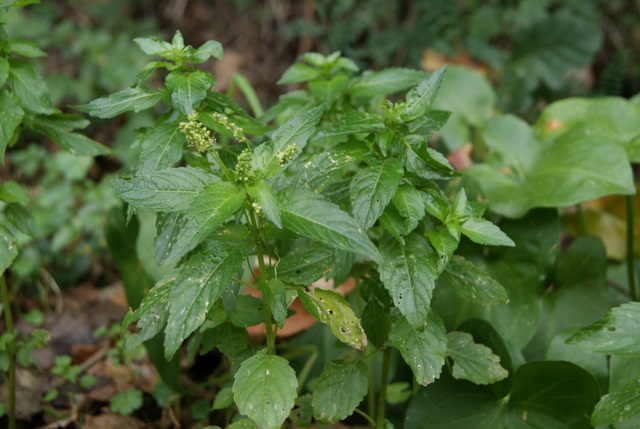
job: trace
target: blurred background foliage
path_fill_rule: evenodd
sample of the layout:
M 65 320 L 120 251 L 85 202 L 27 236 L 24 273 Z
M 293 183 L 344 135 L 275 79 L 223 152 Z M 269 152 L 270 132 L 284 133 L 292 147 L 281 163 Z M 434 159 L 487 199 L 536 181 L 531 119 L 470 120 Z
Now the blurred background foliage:
M 137 72 L 148 60 L 132 41 L 136 37 L 157 36 L 166 40 L 178 29 L 184 34 L 186 43 L 198 46 L 210 39 L 221 41 L 226 53 L 222 61 L 204 63 L 203 68 L 213 73 L 222 91 L 228 91 L 233 74 L 241 73 L 251 82 L 265 107 L 272 105 L 280 95 L 296 87 L 275 85 L 282 74 L 303 52 L 316 51 L 326 54 L 339 50 L 363 69 L 406 67 L 433 70 L 447 63 L 462 66 L 450 68 L 449 85 L 444 87 L 437 106 L 455 113 L 441 135 L 445 149 L 453 152 L 473 137 L 474 128 L 497 112 L 510 112 L 532 121 L 544 106 L 562 97 L 612 95 L 631 97 L 640 91 L 640 0 L 423 0 L 419 1 L 351 0 L 70 0 L 48 1 L 10 10 L 4 19 L 9 36 L 35 41 L 48 55 L 39 60 L 40 72 L 45 76 L 54 104 L 66 111 L 73 111 L 68 105 L 81 104 L 132 85 Z M 153 124 L 153 111 L 107 120 L 92 120 L 89 136 L 111 147 L 114 154 L 93 159 L 62 153 L 51 154 L 52 143 L 24 132 L 19 142 L 7 154 L 0 178 L 28 184 L 32 198 L 29 208 L 35 215 L 34 234 L 11 269 L 16 284 L 40 284 L 52 278 L 61 288 L 87 280 L 99 285 L 113 281 L 104 233 L 109 212 L 120 205 L 106 182 L 109 175 L 128 165 L 134 149 L 133 130 Z

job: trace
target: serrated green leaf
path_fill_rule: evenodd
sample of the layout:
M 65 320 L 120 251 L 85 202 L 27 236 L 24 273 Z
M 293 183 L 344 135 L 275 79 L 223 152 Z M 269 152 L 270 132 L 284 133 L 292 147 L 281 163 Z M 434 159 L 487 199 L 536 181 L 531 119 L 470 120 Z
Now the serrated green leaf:
M 45 82 L 32 64 L 26 61 L 15 59 L 9 60 L 10 68 L 7 83 L 17 98 L 19 104 L 22 108 L 36 113 L 45 114 L 50 114 L 58 112 L 51 104 L 49 92 Z
M 230 323 L 222 323 L 206 333 L 205 341 L 210 342 L 208 349 L 211 350 L 215 346 L 223 354 L 227 357 L 233 360 L 245 356 L 250 344 L 250 339 L 245 327 L 237 327 Z
M 134 311 L 129 311 L 122 323 L 122 329 L 126 330 L 131 323 L 137 322 L 138 333 L 127 338 L 126 343 L 127 347 L 134 347 L 154 337 L 164 329 L 169 313 L 169 304 L 171 292 L 175 280 L 175 276 L 170 276 L 163 279 L 154 286 L 144 298 L 138 308 Z
M 430 304 L 437 275 L 436 256 L 425 239 L 418 235 L 410 235 L 405 246 L 394 240 L 388 240 L 381 246 L 382 262 L 379 266 L 380 278 L 393 299 L 394 304 L 408 320 L 412 327 L 421 328 L 428 319 L 430 312 Z
M 320 103 L 332 104 L 335 100 L 339 98 L 347 84 L 349 80 L 348 75 L 340 74 L 328 80 L 318 80 L 307 83 L 309 90 Z
M 265 321 L 263 300 L 253 296 L 245 294 L 239 294 L 236 298 L 232 312 L 229 315 L 229 321 L 235 326 L 244 328 L 257 325 Z
M 177 168 L 168 168 L 143 175 L 139 175 L 130 179 L 120 178 L 113 178 L 111 183 L 119 197 L 133 206 L 158 211 L 181 211 L 187 209 L 208 183 L 219 179 L 199 168 L 187 167 L 179 167 Z
M 277 266 L 277 276 L 284 282 L 306 286 L 310 285 L 324 276 L 333 263 L 336 251 L 320 243 L 312 243 L 310 244 L 305 244 L 295 249 L 280 260 Z
M 572 344 L 584 349 L 596 352 L 617 355 L 640 355 L 640 344 L 638 341 L 638 336 L 640 332 L 640 303 L 636 302 L 629 302 L 614 308 L 601 319 L 582 329 L 576 333 L 567 340 L 567 344 Z
M 46 56 L 46 53 L 40 49 L 38 47 L 37 43 L 25 40 L 19 39 L 9 39 L 8 44 L 8 51 L 11 53 L 23 56 L 29 58 L 36 58 Z
M 202 71 L 194 71 L 185 73 L 174 71 L 169 74 L 165 81 L 167 87 L 171 92 L 171 98 L 173 106 L 179 111 L 187 115 L 192 113 L 202 102 L 205 98 L 210 88 L 215 85 L 215 81 L 210 73 Z
M 412 231 L 417 227 L 419 221 L 423 219 L 425 215 L 425 207 L 423 194 L 411 185 L 400 185 L 392 199 L 393 204 L 396 208 L 401 216 L 405 218 L 405 235 Z
M 368 390 L 368 373 L 366 364 L 362 361 L 329 361 L 322 370 L 314 389 L 312 401 L 315 418 L 323 422 L 335 423 L 349 416 L 363 399 Z
M 374 225 L 378 218 L 394 196 L 401 180 L 403 175 L 403 167 L 402 162 L 394 158 L 389 158 L 381 162 L 376 162 L 369 166 L 359 169 L 352 179 L 349 186 L 351 201 L 352 213 L 363 229 L 367 230 Z
M 323 130 L 323 135 L 328 136 L 333 136 L 346 135 L 356 133 L 371 133 L 383 130 L 384 128 L 384 122 L 377 116 L 364 112 L 348 112 L 339 120 L 331 124 L 327 129 Z
M 493 353 L 491 349 L 484 345 L 476 343 L 471 335 L 465 332 L 449 332 L 447 335 L 447 355 L 451 357 L 454 361 L 452 372 L 454 378 L 468 380 L 476 384 L 487 384 L 494 383 L 508 377 L 508 371 L 500 365 L 500 357 Z
M 277 189 L 283 189 L 287 187 L 304 188 L 321 194 L 327 186 L 333 182 L 333 180 L 344 166 L 357 161 L 357 157 L 348 155 L 334 151 L 326 151 L 313 156 L 305 163 L 303 168 L 295 174 L 290 177 L 284 177 L 280 176 L 276 179 Z M 279 177 L 282 180 L 278 181 Z
M 17 228 L 21 232 L 28 235 L 34 235 L 34 219 L 32 213 L 25 208 L 22 204 L 16 203 L 8 203 L 4 209 L 4 214 L 7 220 Z
M 412 326 L 406 318 L 398 312 L 392 314 L 389 339 L 400 352 L 404 360 L 411 368 L 418 383 L 425 386 L 435 381 L 439 376 L 445 361 L 447 349 L 447 340 L 445 327 L 443 322 L 434 310 L 429 310 L 428 314 L 421 325 L 417 327 Z
M 280 209 L 278 205 L 278 202 L 271 188 L 267 182 L 263 180 L 260 180 L 246 187 L 247 192 L 251 197 L 260 207 L 260 212 L 275 225 L 279 228 L 283 227 L 281 219 Z
M 201 63 L 207 61 L 211 57 L 221 60 L 223 56 L 223 48 L 221 43 L 213 40 L 209 40 L 199 47 L 189 58 L 190 62 L 197 63 Z
M 294 404 L 297 393 L 297 379 L 294 371 L 289 365 L 288 361 L 281 357 L 273 355 L 269 355 L 262 351 L 242 362 L 236 374 L 232 388 L 235 401 L 241 414 L 246 415 L 260 427 L 264 429 L 279 428 L 287 417 Z
M 397 241 L 403 245 L 406 244 L 404 237 L 408 232 L 405 220 L 398 212 L 394 205 L 388 205 L 379 218 L 380 223 L 388 233 L 390 233 Z
M 374 96 L 391 94 L 405 90 L 415 85 L 418 81 L 426 76 L 426 73 L 415 69 L 395 68 L 389 68 L 378 71 L 366 71 L 356 78 L 352 79 L 346 92 L 351 95 L 372 97 Z
M 293 146 L 297 147 L 298 152 L 306 146 L 308 140 L 315 130 L 315 127 L 324 113 L 324 106 L 319 106 L 300 114 L 289 120 L 275 131 L 272 137 L 272 142 L 260 145 L 254 152 L 252 163 L 253 168 L 258 171 L 260 178 L 268 178 L 274 176 L 280 168 L 280 160 L 279 155 L 288 148 Z
M 105 155 L 110 153 L 110 149 L 80 133 L 70 132 L 47 125 L 46 126 L 41 122 L 36 122 L 33 127 L 34 130 L 42 133 L 58 144 L 67 151 L 75 155 L 94 156 Z
M 210 246 L 203 252 L 192 255 L 186 263 L 181 266 L 180 272 L 171 291 L 169 306 L 169 315 L 165 332 L 165 356 L 169 360 L 185 339 L 204 322 L 207 314 L 224 289 L 233 278 L 244 261 L 247 254 L 242 244 L 225 242 Z
M 224 387 L 218 391 L 215 398 L 212 406 L 212 410 L 218 410 L 227 408 L 233 404 L 233 395 L 231 387 Z
M 173 51 L 173 46 L 169 43 L 159 39 L 155 37 L 151 37 L 147 38 L 136 38 L 132 40 L 140 47 L 142 51 L 148 55 L 157 55 L 165 57 L 165 53 Z
M 348 251 L 368 257 L 375 261 L 380 261 L 379 252 L 354 219 L 336 205 L 326 200 L 321 196 L 311 191 L 303 189 L 286 189 L 278 194 L 283 225 L 287 228 L 303 236 L 326 244 L 334 248 Z
M 458 247 L 459 243 L 459 239 L 451 235 L 451 234 L 445 225 L 440 225 L 436 227 L 428 230 L 426 235 L 430 243 L 438 255 L 437 267 L 438 273 L 442 273 L 450 262 L 453 254 Z
M 603 396 L 596 405 L 591 418 L 591 424 L 594 426 L 602 426 L 621 422 L 625 422 L 640 414 L 640 379 L 632 379 L 628 383 L 622 390 L 611 392 Z
M 143 406 L 143 399 L 142 390 L 131 388 L 113 395 L 110 399 L 110 408 L 112 412 L 124 415 L 129 415 L 139 408 Z
M 7 180 L 0 184 L 0 200 L 9 203 L 27 203 L 30 199 L 29 193 L 26 187 L 14 181 Z
M 481 269 L 474 263 L 460 256 L 454 255 L 439 279 L 454 290 L 460 297 L 471 300 L 480 304 L 486 305 L 503 304 L 508 302 L 509 298 L 507 293 L 503 286 L 485 271 Z
M 266 305 L 268 305 L 274 320 L 279 328 L 283 328 L 286 319 L 288 315 L 287 307 L 289 303 L 287 297 L 285 285 L 282 280 L 275 278 L 264 284 L 261 288 L 262 295 Z
M 328 325 L 335 336 L 341 341 L 357 349 L 362 350 L 367 346 L 367 338 L 365 333 L 353 311 L 343 296 L 335 291 L 317 288 L 311 292 L 300 290 L 298 295 L 306 310 L 315 318 L 321 322 Z
M 163 213 L 159 213 L 156 219 L 156 238 L 154 242 L 154 255 L 157 262 L 162 265 L 167 265 L 176 261 L 187 253 L 190 249 L 184 247 L 187 243 L 179 239 L 188 235 L 190 231 L 195 229 L 195 223 L 184 213 L 167 212 Z
M 399 115 L 404 121 L 409 122 L 417 119 L 424 115 L 430 108 L 434 100 L 445 75 L 447 67 L 443 67 L 435 71 L 428 76 L 417 83 L 407 94 L 405 103 L 400 110 Z
M 136 170 L 137 174 L 148 174 L 154 171 L 160 170 L 174 166 L 180 159 L 182 155 L 182 150 L 186 140 L 183 133 L 179 129 L 179 125 L 175 123 L 164 123 L 153 128 L 151 132 L 145 136 L 141 143 L 141 152 Z
M 148 109 L 156 105 L 162 98 L 164 94 L 162 90 L 151 90 L 140 87 L 126 89 L 107 96 L 96 99 L 85 105 L 72 107 L 96 117 L 103 118 L 111 118 L 125 112 L 130 111 L 137 112 Z
M 296 63 L 291 66 L 286 70 L 282 76 L 277 82 L 278 85 L 290 84 L 294 83 L 307 82 L 323 76 L 320 70 L 314 67 L 304 64 L 300 63 Z
M 474 242 L 480 244 L 498 246 L 514 246 L 515 244 L 500 228 L 488 220 L 478 217 L 469 217 L 461 223 L 461 232 Z
M 430 180 L 450 179 L 454 177 L 460 176 L 460 173 L 456 172 L 445 157 L 437 151 L 428 147 L 425 139 L 414 139 L 418 141 L 407 140 L 411 143 L 407 144 L 403 156 L 407 170 L 408 171 L 422 178 Z
M 0 225 L 0 275 L 2 275 L 6 269 L 10 266 L 17 255 L 17 245 L 16 240 L 14 236 L 4 225 Z

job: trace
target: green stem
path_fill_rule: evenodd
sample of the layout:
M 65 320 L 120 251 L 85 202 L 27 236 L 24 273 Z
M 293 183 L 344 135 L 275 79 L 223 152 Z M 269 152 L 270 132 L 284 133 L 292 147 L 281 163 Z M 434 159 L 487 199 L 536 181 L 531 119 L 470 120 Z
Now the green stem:
M 269 283 L 263 276 L 267 276 L 267 271 L 264 262 L 264 256 L 260 234 L 254 212 L 250 209 L 247 209 L 246 211 L 255 244 L 258 261 L 260 276 L 263 281 L 258 280 L 258 286 L 261 288 Z M 276 333 L 273 328 L 271 310 L 265 301 L 263 304 L 264 313 L 267 349 L 269 354 L 275 354 L 275 347 Z
M 358 414 L 365 418 L 372 427 L 377 427 L 376 424 L 376 423 L 368 414 L 357 408 L 354 411 Z
M 630 195 L 626 197 L 627 215 L 627 235 L 626 239 L 627 243 L 627 265 L 628 285 L 631 297 L 633 301 L 638 301 L 638 293 L 635 282 L 634 251 L 634 195 Z
M 237 86 L 240 91 L 244 96 L 248 103 L 255 117 L 260 117 L 264 113 L 264 109 L 263 109 L 259 99 L 254 89 L 248 80 L 243 76 L 239 74 L 234 74 L 232 78 L 231 84 L 228 90 L 233 93 L 233 89 Z
M 3 304 L 6 326 L 6 332 L 13 337 L 7 345 L 9 357 L 8 380 L 9 397 L 8 400 L 8 409 L 9 429 L 16 429 L 15 410 L 15 390 L 16 386 L 15 382 L 16 358 L 16 341 L 12 315 L 10 306 L 9 297 L 6 281 L 3 275 L 0 275 L 0 292 Z
M 383 428 L 384 426 L 386 407 L 386 393 L 388 382 L 390 363 L 391 350 L 389 348 L 385 348 L 383 352 L 383 360 L 380 383 L 380 389 L 378 399 L 378 403 L 376 423 L 376 428 Z

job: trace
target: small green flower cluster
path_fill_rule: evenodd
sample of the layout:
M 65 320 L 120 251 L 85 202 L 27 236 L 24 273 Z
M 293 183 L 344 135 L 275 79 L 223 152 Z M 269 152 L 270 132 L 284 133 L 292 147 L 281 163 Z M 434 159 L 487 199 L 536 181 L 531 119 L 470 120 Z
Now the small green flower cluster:
M 233 123 L 234 122 L 229 121 L 228 117 L 222 115 L 216 112 L 215 111 L 212 115 L 214 119 L 224 127 L 228 131 L 232 133 L 233 137 L 240 142 L 247 142 L 247 139 L 242 128 Z
M 276 155 L 278 157 L 280 166 L 283 167 L 289 162 L 293 159 L 298 150 L 298 146 L 295 144 L 293 144 L 289 146 L 282 152 L 277 152 Z
M 246 149 L 238 155 L 237 160 L 236 168 L 235 170 L 239 180 L 244 183 L 249 184 L 253 183 L 255 179 L 255 170 L 252 169 L 251 161 L 252 159 L 252 153 L 250 149 Z
M 193 148 L 200 153 L 204 153 L 212 147 L 215 142 L 215 138 L 211 136 L 211 131 L 198 121 L 197 113 L 194 112 L 187 117 L 189 121 L 180 123 L 179 126 L 180 131 L 184 134 L 188 142 L 189 146 Z

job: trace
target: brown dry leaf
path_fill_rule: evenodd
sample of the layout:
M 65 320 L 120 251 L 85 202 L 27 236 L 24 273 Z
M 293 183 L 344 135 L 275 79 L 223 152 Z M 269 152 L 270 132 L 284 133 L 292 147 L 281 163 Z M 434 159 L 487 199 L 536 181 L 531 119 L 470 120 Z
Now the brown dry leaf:
M 463 145 L 457 149 L 451 152 L 447 157 L 447 159 L 452 166 L 456 171 L 462 171 L 474 164 L 471 158 L 471 154 L 473 150 L 473 145 L 469 141 Z
M 460 52 L 454 57 L 450 57 L 445 54 L 429 48 L 430 49 L 425 50 L 422 57 L 421 66 L 424 70 L 431 72 L 436 70 L 447 64 L 455 64 L 464 66 L 475 70 L 484 76 L 487 76 L 489 70 L 487 66 L 472 59 L 467 52 Z
M 143 422 L 133 417 L 107 412 L 97 416 L 88 416 L 83 426 L 84 429 L 145 429 L 150 427 Z

